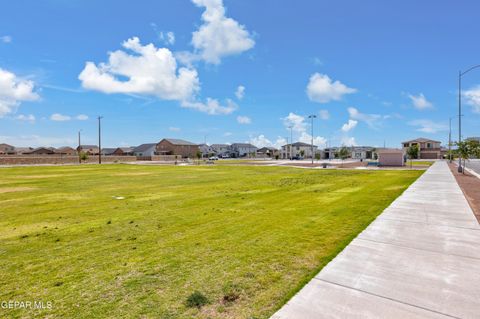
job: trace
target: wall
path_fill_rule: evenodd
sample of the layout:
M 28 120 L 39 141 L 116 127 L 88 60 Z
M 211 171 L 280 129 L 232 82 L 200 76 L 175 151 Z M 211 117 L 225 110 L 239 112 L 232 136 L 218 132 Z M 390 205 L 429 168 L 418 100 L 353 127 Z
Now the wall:
M 24 165 L 47 164 L 78 164 L 78 156 L 45 155 L 41 156 L 37 155 L 8 155 L 6 156 L 0 156 L 0 165 Z M 136 156 L 102 156 L 102 163 L 125 162 L 131 162 L 136 161 Z M 87 160 L 83 163 L 98 163 L 98 156 L 89 156 Z

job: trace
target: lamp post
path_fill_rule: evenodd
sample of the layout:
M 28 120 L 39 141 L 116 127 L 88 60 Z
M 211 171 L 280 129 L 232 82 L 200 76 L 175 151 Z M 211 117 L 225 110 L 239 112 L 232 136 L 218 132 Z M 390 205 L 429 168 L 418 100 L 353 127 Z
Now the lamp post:
M 98 116 L 98 137 L 99 159 L 99 164 L 101 164 L 101 118 L 102 120 L 103 116 Z
M 317 116 L 312 114 L 307 117 L 311 119 L 311 162 L 313 166 L 314 156 L 313 139 L 314 139 L 313 134 L 313 121 Z
M 288 127 L 290 130 L 290 152 L 289 156 L 290 158 L 288 159 L 292 160 L 293 156 L 293 125 L 291 125 Z M 288 145 L 288 137 L 287 139 L 287 147 Z
M 452 118 L 454 117 L 450 117 L 449 120 L 449 143 L 448 141 L 449 149 L 449 161 L 451 164 L 452 160 L 451 145 L 451 126 Z
M 81 130 L 82 132 L 81 128 L 78 132 L 78 148 L 77 150 L 79 158 L 79 164 L 81 164 L 81 153 L 80 155 L 81 149 Z
M 480 68 L 480 64 L 471 67 L 465 71 L 464 72 L 460 71 L 459 70 L 458 83 L 458 119 L 459 133 L 459 137 L 458 141 L 461 142 L 462 139 L 461 130 L 461 84 L 462 76 L 471 71 L 477 68 Z M 459 157 L 459 161 L 458 172 L 462 172 L 461 157 L 460 155 Z

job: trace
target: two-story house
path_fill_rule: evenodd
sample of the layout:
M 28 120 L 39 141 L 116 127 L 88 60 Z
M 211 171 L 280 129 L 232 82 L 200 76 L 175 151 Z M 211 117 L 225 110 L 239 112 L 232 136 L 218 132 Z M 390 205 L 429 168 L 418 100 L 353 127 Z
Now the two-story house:
M 232 157 L 246 157 L 255 156 L 257 151 L 257 147 L 249 143 L 234 143 L 230 145 L 229 150 L 230 153 Z
M 418 158 L 421 159 L 441 159 L 442 155 L 441 142 L 425 138 L 418 138 L 416 139 L 402 142 L 402 147 L 404 152 L 406 153 L 408 148 L 414 145 L 417 145 L 419 149 Z
M 301 142 L 294 142 L 296 143 L 283 145 L 281 151 L 281 158 L 284 159 L 288 159 L 293 157 L 297 157 L 312 158 L 317 151 L 318 146 L 314 145 L 313 146 L 313 155 L 312 152 L 312 145 L 310 144 L 305 143 Z

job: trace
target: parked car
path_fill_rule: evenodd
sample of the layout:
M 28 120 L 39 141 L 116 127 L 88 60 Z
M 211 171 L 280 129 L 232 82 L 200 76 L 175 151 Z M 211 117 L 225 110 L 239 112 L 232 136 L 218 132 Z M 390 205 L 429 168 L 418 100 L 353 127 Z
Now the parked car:
M 292 157 L 292 160 L 301 160 L 305 159 L 301 156 L 296 156 Z
M 216 160 L 220 159 L 216 156 L 213 156 L 209 158 L 209 160 L 213 161 L 211 160 Z

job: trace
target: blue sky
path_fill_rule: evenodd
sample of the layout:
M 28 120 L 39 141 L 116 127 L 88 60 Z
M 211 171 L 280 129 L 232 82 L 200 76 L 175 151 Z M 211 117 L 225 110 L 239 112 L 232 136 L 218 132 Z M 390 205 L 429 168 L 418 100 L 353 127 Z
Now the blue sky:
M 198 142 L 218 143 L 251 141 L 259 146 L 283 144 L 292 127 L 294 140 L 309 141 L 311 129 L 308 115 L 315 114 L 314 137 L 318 145 L 369 145 L 399 147 L 401 141 L 421 136 L 448 141 L 448 118 L 457 115 L 457 71 L 480 63 L 480 43 L 478 39 L 480 3 L 473 1 L 400 1 L 307 1 L 187 0 L 165 1 L 87 1 L 46 0 L 42 1 L 11 1 L 2 3 L 0 10 L 0 141 L 20 146 L 75 145 L 77 132 L 81 129 L 84 143 L 96 143 L 96 116 L 103 115 L 103 145 L 108 146 L 134 145 L 158 141 L 164 137 L 176 137 Z M 463 79 L 464 101 L 463 136 L 480 135 L 480 69 L 467 74 Z M 453 136 L 458 135 L 455 118 Z

